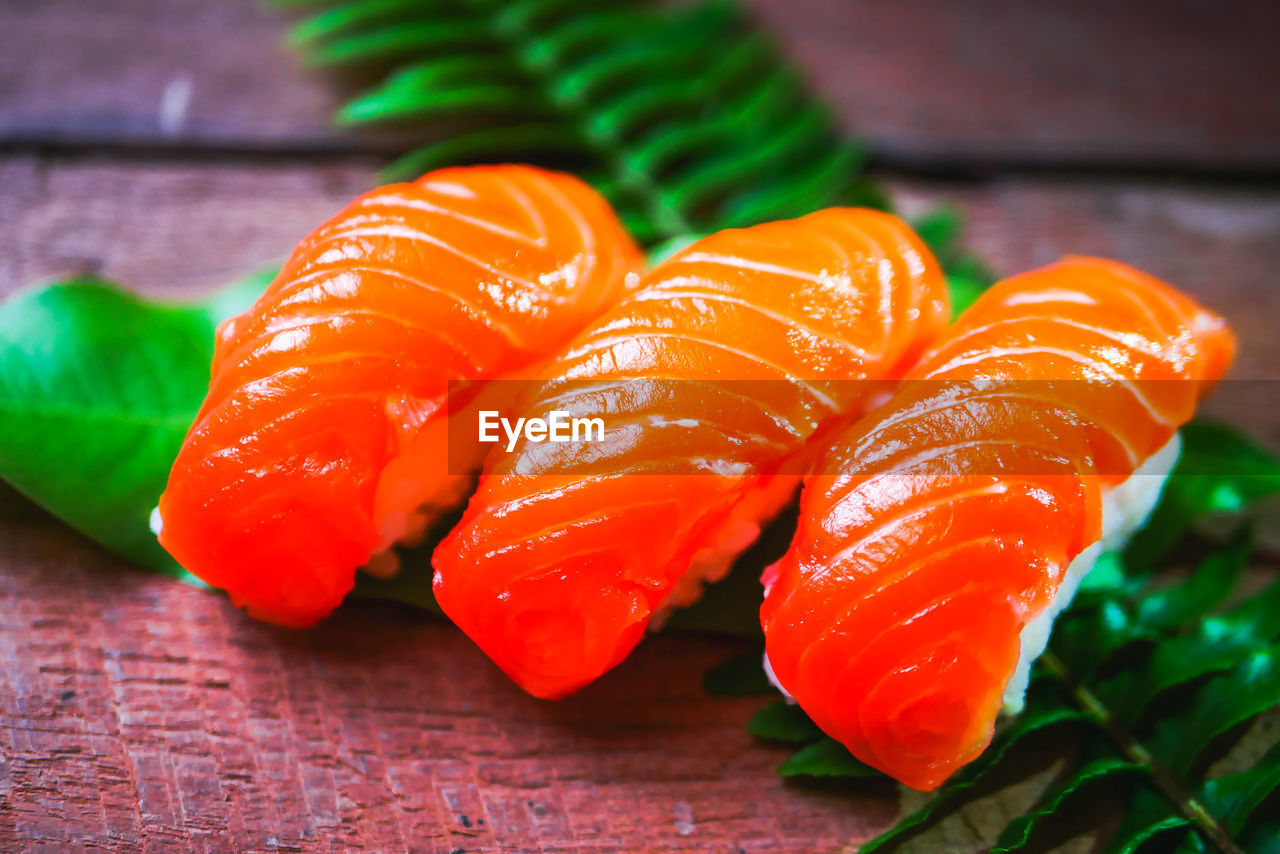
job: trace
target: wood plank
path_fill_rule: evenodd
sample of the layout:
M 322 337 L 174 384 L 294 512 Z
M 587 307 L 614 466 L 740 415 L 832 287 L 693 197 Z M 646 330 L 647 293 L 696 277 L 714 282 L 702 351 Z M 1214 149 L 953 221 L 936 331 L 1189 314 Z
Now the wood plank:
M 933 0 L 809 0 L 800 15 L 788 0 L 749 0 L 753 10 L 810 72 L 816 89 L 834 103 L 851 133 L 868 137 L 881 151 L 903 162 L 1012 160 L 1031 163 L 1104 162 L 1146 167 L 1156 164 L 1197 164 L 1209 168 L 1266 164 L 1273 169 L 1280 160 L 1280 59 L 1269 34 L 1280 30 L 1280 6 L 1264 0 L 1234 3 L 1230 10 L 1197 0 L 1141 0 L 1119 3 L 1073 0 L 1026 3 L 992 0 L 938 3 Z
M 772 770 L 786 753 L 754 743 L 744 724 L 760 701 L 711 699 L 699 687 L 703 672 L 741 645 L 703 638 L 659 637 L 615 673 L 571 700 L 553 704 L 530 699 L 500 674 L 464 636 L 440 620 L 391 606 L 351 605 L 316 631 L 289 633 L 251 622 L 219 596 L 124 567 L 49 521 L 0 519 L 0 845 L 13 851 L 34 840 L 57 850 L 228 851 L 352 850 L 395 851 L 522 850 L 589 852 L 690 849 L 836 851 L 891 822 L 897 806 L 891 788 L 881 785 L 858 792 L 807 792 L 785 785 Z
M 282 47 L 283 19 L 254 0 L 210 3 L 199 0 L 105 0 L 88 4 L 74 0 L 0 1 L 0 25 L 6 33 L 6 49 L 0 53 L 0 138 L 7 140 L 90 141 L 107 143 L 284 145 L 302 147 L 334 139 L 326 120 L 334 98 L 323 80 L 299 68 Z
M 262 265 L 285 258 L 297 241 L 374 183 L 374 168 L 337 161 L 285 167 L 233 161 L 210 165 L 126 163 L 94 158 L 49 160 L 31 155 L 0 160 L 0 179 L 7 191 L 0 195 L 0 226 L 9 238 L 0 258 L 0 293 L 41 279 L 87 272 L 101 274 L 151 294 L 169 296 L 192 295 L 218 287 Z
M 942 3 L 925 0 L 809 0 L 798 15 L 793 0 L 750 0 L 750 8 L 812 75 L 816 89 L 833 103 L 846 127 L 898 162 L 933 164 L 950 161 L 1091 162 L 1272 170 L 1280 166 L 1280 56 L 1271 35 L 1280 29 L 1280 8 L 1267 0 L 1243 0 L 1227 12 L 1199 0 L 1142 0 L 1121 4 L 1065 0 L 1021 4 L 1000 0 Z M 254 0 L 104 0 L 90 4 L 74 0 L 0 0 L 0 27 L 6 32 L 6 50 L 0 53 L 0 142 L 18 142 L 288 149 L 354 148 L 383 151 L 403 137 L 337 134 L 328 125 L 328 112 L 359 82 L 336 80 L 301 70 L 281 45 L 287 18 Z

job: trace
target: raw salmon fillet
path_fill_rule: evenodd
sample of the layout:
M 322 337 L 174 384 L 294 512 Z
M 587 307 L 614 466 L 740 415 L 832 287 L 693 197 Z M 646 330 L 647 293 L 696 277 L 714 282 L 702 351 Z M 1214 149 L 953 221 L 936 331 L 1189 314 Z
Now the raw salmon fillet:
M 547 419 L 552 411 L 603 416 L 604 441 L 557 444 L 521 440 L 510 454 L 500 446 L 491 451 L 466 516 L 435 552 L 435 593 L 442 608 L 516 682 L 537 697 L 558 698 L 576 690 L 622 661 L 654 618 L 698 596 L 703 581 L 718 579 L 795 492 L 805 450 L 816 436 L 865 408 L 875 392 L 910 366 L 947 321 L 948 307 L 944 278 L 935 260 L 908 226 L 892 215 L 865 209 L 829 209 L 802 218 L 719 233 L 700 240 L 652 270 L 636 289 L 574 339 L 551 365 L 520 415 Z
M 1224 321 L 1164 283 L 1119 263 L 1093 258 L 1072 258 L 1007 280 L 987 291 L 933 347 L 895 397 L 836 439 L 803 487 L 799 528 L 787 555 L 765 573 L 766 598 L 761 612 L 769 667 L 775 679 L 827 734 L 845 744 L 856 757 L 917 789 L 932 790 L 988 745 L 1007 684 L 1019 663 L 1021 631 L 1050 606 L 1074 558 L 1100 539 L 1103 498 L 1169 442 L 1231 360 L 1235 342 Z
M 470 480 L 458 458 L 480 460 L 483 448 L 445 450 L 448 416 L 483 396 L 484 381 L 532 370 L 622 294 L 625 276 L 639 270 L 643 259 L 605 200 L 574 177 L 524 166 L 510 165 L 443 169 L 411 182 L 385 186 L 359 198 L 301 242 L 276 280 L 251 309 L 220 327 L 208 396 L 182 447 L 159 505 L 160 541 L 181 564 L 260 618 L 288 626 L 306 626 L 329 614 L 352 586 L 356 569 L 393 543 L 416 536 L 443 509 L 460 502 Z

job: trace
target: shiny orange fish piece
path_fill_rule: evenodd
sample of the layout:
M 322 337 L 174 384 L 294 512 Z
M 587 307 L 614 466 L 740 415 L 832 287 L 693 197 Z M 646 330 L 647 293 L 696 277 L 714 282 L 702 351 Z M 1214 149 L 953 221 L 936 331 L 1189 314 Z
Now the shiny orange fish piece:
M 1099 259 L 1070 258 L 997 284 L 982 296 L 935 345 L 896 396 L 835 440 L 804 487 L 799 528 L 787 555 L 765 573 L 766 597 L 761 613 L 769 665 L 777 681 L 826 733 L 846 745 L 856 757 L 917 789 L 931 790 L 988 746 L 1006 688 L 1020 660 L 1022 630 L 1050 606 L 1073 559 L 1100 539 L 1102 497 L 1171 440 L 1177 428 L 1191 418 L 1201 394 L 1227 369 L 1235 342 L 1224 321 L 1169 286 L 1122 264 Z
M 866 407 L 876 381 L 901 375 L 946 323 L 948 307 L 944 276 L 926 248 L 901 219 L 866 209 L 830 209 L 793 220 L 722 232 L 698 241 L 650 272 L 638 287 L 570 343 L 521 410 L 523 417 L 547 418 L 555 410 L 604 417 L 605 440 L 556 445 L 523 441 L 511 453 L 494 449 L 462 521 L 435 552 L 435 594 L 444 611 L 518 684 L 538 697 L 558 698 L 580 688 L 623 660 L 653 619 L 697 597 L 703 581 L 719 578 L 799 486 L 799 461 L 813 437 Z
M 484 381 L 519 373 L 546 359 L 622 293 L 626 276 L 641 269 L 641 254 L 603 198 L 574 177 L 524 166 L 510 165 L 442 169 L 410 183 L 388 185 L 362 196 L 301 242 L 276 280 L 254 306 L 219 329 L 209 394 L 182 447 L 159 505 L 160 542 L 186 568 L 260 618 L 288 626 L 307 626 L 328 614 L 352 587 L 356 569 L 400 539 L 415 537 L 439 511 L 459 502 L 470 478 L 448 465 L 445 447 L 450 395 L 479 396 Z

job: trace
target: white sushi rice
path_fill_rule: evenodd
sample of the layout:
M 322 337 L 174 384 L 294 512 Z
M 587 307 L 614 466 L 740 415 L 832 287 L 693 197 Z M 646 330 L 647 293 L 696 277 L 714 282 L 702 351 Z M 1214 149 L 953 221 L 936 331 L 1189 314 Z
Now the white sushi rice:
M 1180 452 L 1180 435 L 1176 433 L 1168 443 L 1142 463 L 1129 478 L 1102 495 L 1102 531 L 1100 539 L 1081 552 L 1069 565 L 1055 597 L 1048 607 L 1026 625 L 1020 634 L 1021 652 L 1017 666 L 1006 687 L 1004 694 L 1004 713 L 1011 715 L 1018 714 L 1023 708 L 1032 664 L 1045 650 L 1056 618 L 1071 602 L 1081 583 L 1103 553 L 1123 546 L 1146 522 L 1157 503 Z
M 1045 651 L 1055 618 L 1071 603 L 1081 583 L 1104 552 L 1123 546 L 1132 535 L 1143 526 L 1154 509 L 1180 453 L 1180 436 L 1176 433 L 1168 443 L 1142 463 L 1129 478 L 1102 495 L 1102 531 L 1100 539 L 1085 549 L 1069 564 L 1054 599 L 1046 609 L 1025 625 L 1020 634 L 1021 653 L 1018 663 L 1005 688 L 1003 712 L 1012 716 L 1022 711 L 1032 663 Z M 795 701 L 777 680 L 766 653 L 763 664 L 767 677 L 789 702 Z

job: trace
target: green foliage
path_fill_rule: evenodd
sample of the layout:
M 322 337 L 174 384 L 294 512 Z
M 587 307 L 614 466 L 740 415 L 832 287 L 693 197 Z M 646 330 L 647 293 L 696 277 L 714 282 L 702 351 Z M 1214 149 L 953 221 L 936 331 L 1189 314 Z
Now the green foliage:
M 845 747 L 835 740 L 828 738 L 823 738 L 801 748 L 778 767 L 778 773 L 785 777 L 879 778 L 884 776 L 880 772 L 853 757 Z
M 1135 537 L 1126 549 L 1125 562 L 1136 571 L 1150 570 L 1168 553 L 1189 526 L 1207 517 L 1240 512 L 1258 500 L 1280 494 L 1280 461 L 1247 437 L 1229 426 L 1207 421 L 1198 421 L 1182 430 L 1184 449 L 1179 463 L 1178 478 L 1172 481 L 1151 523 Z
M 1195 532 L 1207 516 L 1247 510 L 1249 503 L 1280 491 L 1275 475 L 1279 461 L 1237 433 L 1219 425 L 1196 422 L 1184 428 L 1183 455 L 1152 518 L 1145 542 L 1159 544 L 1159 559 L 1140 546 L 1105 556 L 1071 608 L 1059 618 L 1051 644 L 1035 669 L 1025 712 L 1000 727 L 990 747 L 892 828 L 862 847 L 862 853 L 887 851 L 973 800 L 996 774 L 1019 769 L 1009 761 L 1037 733 L 1070 728 L 1085 747 L 1057 758 L 1068 765 L 1031 810 L 1009 822 L 994 842 L 993 852 L 1029 850 L 1094 790 L 1124 778 L 1133 796 L 1107 850 L 1113 854 L 1132 854 L 1155 840 L 1175 837 L 1180 851 L 1273 851 L 1280 823 L 1266 805 L 1280 795 L 1280 745 L 1274 746 L 1245 771 L 1209 777 L 1212 760 L 1239 741 L 1250 724 L 1280 703 L 1280 578 L 1254 590 L 1245 570 L 1255 547 L 1251 528 L 1243 523 L 1223 541 L 1209 541 Z M 757 712 L 748 727 L 757 737 L 800 747 L 778 770 L 784 776 L 866 777 L 871 772 L 818 729 L 798 708 L 778 700 Z M 1183 579 L 1171 583 L 1162 569 L 1186 551 L 1204 555 Z M 723 671 L 714 688 L 731 694 L 734 686 Z M 1176 691 L 1176 701 L 1161 702 Z
M 262 276 L 254 276 L 203 303 L 184 305 L 142 299 L 92 277 L 59 282 L 20 294 L 0 305 L 0 454 L 0 475 L 36 502 L 104 546 L 141 565 L 180 577 L 186 575 L 158 545 L 148 526 L 148 518 L 165 483 L 172 460 L 206 393 L 216 322 L 240 308 L 264 287 Z
M 786 743 L 795 743 L 806 744 L 823 740 L 822 732 L 797 705 L 779 700 L 759 710 L 748 723 L 748 731 L 758 738 Z M 756 661 L 759 668 L 759 657 Z
M 707 673 L 703 682 L 704 689 L 713 696 L 730 697 L 761 696 L 774 694 L 775 690 L 767 678 L 762 668 L 762 651 L 753 649 L 747 652 L 727 658 Z
M 975 255 L 965 249 L 962 242 L 963 226 L 959 213 L 951 208 L 940 208 L 916 220 L 913 225 L 919 235 L 929 247 L 947 272 L 951 293 L 953 318 L 966 310 L 994 280 L 993 274 Z
M 295 24 L 289 41 L 313 67 L 359 67 L 378 83 L 338 111 L 336 123 L 347 126 L 423 123 L 458 131 L 429 141 L 396 160 L 384 174 L 398 180 L 449 164 L 517 160 L 568 166 L 587 177 L 610 198 L 642 242 L 654 243 L 683 235 L 798 215 L 832 204 L 888 205 L 885 196 L 861 178 L 862 150 L 842 137 L 826 107 L 805 93 L 802 79 L 760 32 L 749 26 L 733 3 L 716 0 L 672 6 L 634 2 L 602 4 L 579 0 L 349 0 L 328 6 Z

